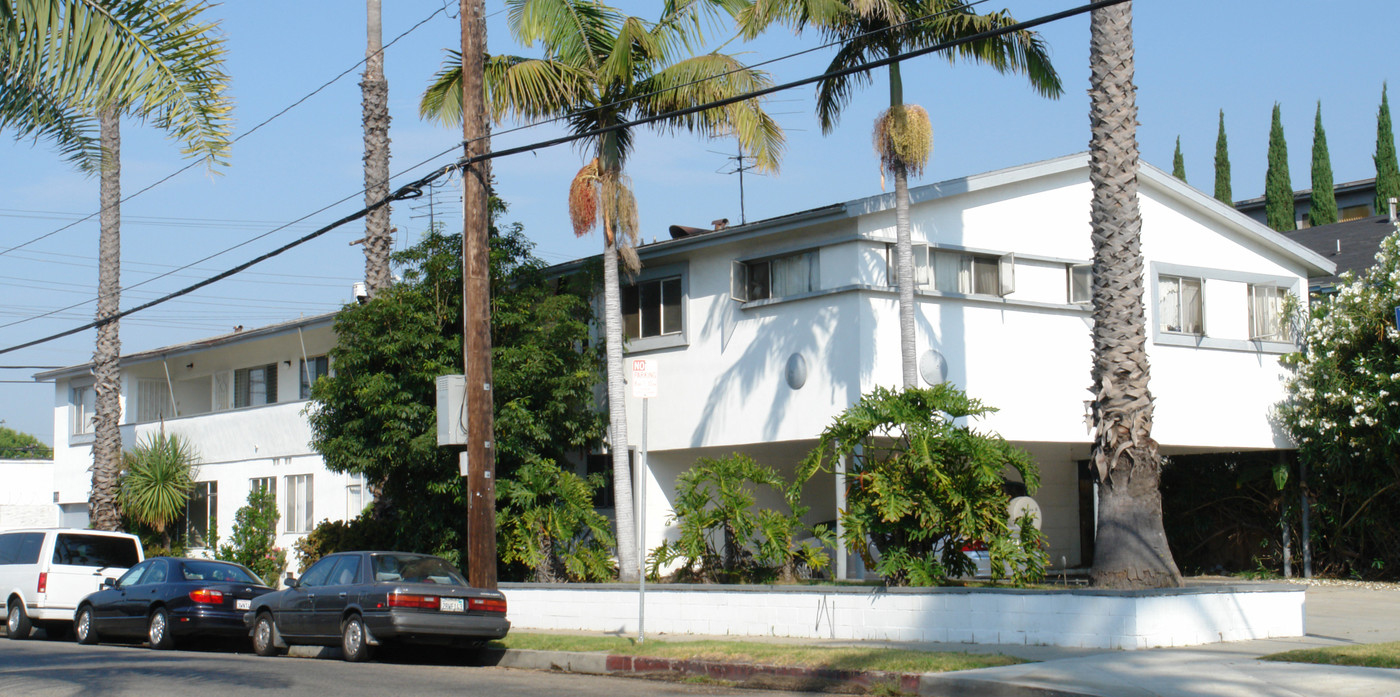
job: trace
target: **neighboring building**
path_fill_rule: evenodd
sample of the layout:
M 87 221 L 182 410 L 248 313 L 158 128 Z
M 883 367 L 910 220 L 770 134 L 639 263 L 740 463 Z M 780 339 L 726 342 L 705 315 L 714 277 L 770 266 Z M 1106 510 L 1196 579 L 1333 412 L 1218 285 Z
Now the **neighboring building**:
M 53 527 L 59 525 L 60 517 L 53 485 L 54 462 L 50 460 L 26 459 L 0 459 L 0 514 L 0 531 L 34 527 Z
M 1381 240 L 1397 231 L 1397 221 L 1386 214 L 1309 228 L 1286 233 L 1287 237 L 1335 263 L 1335 271 L 1308 279 L 1311 292 L 1327 293 L 1333 290 L 1340 274 L 1348 271 L 1359 273 L 1373 266 Z
M 675 479 L 698 459 L 742 451 L 789 474 L 836 415 L 876 386 L 901 384 L 897 297 L 890 271 L 895 239 L 893 193 L 694 235 L 641 246 L 642 271 L 622 293 L 629 356 L 658 359 L 659 396 L 650 400 L 647 433 L 643 435 L 640 400 L 628 396 L 630 439 L 649 446 L 645 528 L 648 547 L 673 534 L 665 526 Z M 1094 492 L 1087 465 L 1091 445 L 1086 422 L 1091 362 L 1089 181 L 1086 154 L 913 188 L 911 218 L 918 268 L 917 350 L 924 383 L 948 380 L 1000 411 L 974 427 L 998 432 L 1033 455 L 1042 473 L 1041 504 L 1053 565 L 1079 566 L 1093 534 Z M 1154 167 L 1141 167 L 1142 244 L 1155 412 L 1153 435 L 1166 455 L 1293 448 L 1269 416 L 1283 396 L 1281 355 L 1296 349 L 1281 318 L 1284 294 L 1306 297 L 1307 277 L 1332 272 L 1332 263 Z M 805 491 L 810 523 L 836 518 L 835 476 L 825 472 Z M 583 266 L 582 261 L 553 268 L 563 275 Z
M 699 459 L 741 451 L 790 475 L 835 416 L 877 385 L 898 386 L 901 382 L 897 298 L 890 271 L 895 235 L 892 193 L 714 231 L 675 230 L 681 237 L 639 247 L 644 269 L 621 291 L 628 355 L 658 360 L 659 395 L 649 401 L 645 431 L 640 400 L 628 396 L 630 446 L 648 443 L 645 529 L 648 548 L 676 533 L 666 527 L 676 479 Z M 1039 500 L 1054 567 L 1085 564 L 1095 518 L 1086 403 L 1091 397 L 1090 204 L 1086 154 L 913 188 L 911 218 L 918 268 L 918 354 L 924 383 L 949 381 L 1000 411 L 973 427 L 997 432 L 1033 455 L 1043 476 Z M 1333 263 L 1150 165 L 1139 175 L 1149 348 L 1156 406 L 1153 435 L 1166 455 L 1293 448 L 1269 416 L 1283 394 L 1279 356 L 1295 349 L 1281 316 L 1284 296 L 1306 297 L 1307 277 L 1333 273 Z M 327 315 L 123 357 L 124 444 L 164 426 L 191 438 L 204 456 L 191 530 L 215 527 L 227 538 L 235 511 L 252 486 L 275 486 L 284 511 L 283 546 L 318 519 L 352 517 L 364 503 L 364 487 L 350 477 L 329 474 L 309 445 L 303 376 L 329 370 L 322 357 L 333 346 L 332 316 Z M 90 455 L 90 365 L 40 374 L 56 381 L 55 490 L 66 517 L 86 512 Z M 836 518 L 835 475 L 823 472 L 805 491 L 809 523 Z M 592 263 L 582 260 L 551 269 L 562 276 Z
M 368 492 L 361 477 L 329 472 L 310 446 L 311 432 L 304 414 L 312 381 L 329 372 L 328 352 L 333 344 L 333 314 L 327 314 L 138 353 L 121 357 L 122 444 L 127 450 L 162 429 L 189 438 L 200 456 L 197 483 L 180 531 L 193 549 L 206 547 L 211 530 L 225 543 L 232 534 L 234 515 L 254 486 L 275 491 L 280 514 L 278 545 L 287 548 L 321 520 L 354 518 L 368 504 Z M 35 379 L 55 381 L 53 491 L 64 525 L 86 527 L 92 459 L 92 413 L 94 405 L 91 363 L 40 373 Z
M 1384 215 L 1387 211 L 1374 211 L 1375 187 L 1375 178 L 1333 185 L 1340 223 L 1366 218 L 1377 214 Z M 1294 191 L 1295 221 L 1299 230 L 1310 227 L 1309 216 L 1312 189 Z M 1264 196 L 1234 202 L 1235 208 L 1261 224 L 1266 224 L 1267 216 Z

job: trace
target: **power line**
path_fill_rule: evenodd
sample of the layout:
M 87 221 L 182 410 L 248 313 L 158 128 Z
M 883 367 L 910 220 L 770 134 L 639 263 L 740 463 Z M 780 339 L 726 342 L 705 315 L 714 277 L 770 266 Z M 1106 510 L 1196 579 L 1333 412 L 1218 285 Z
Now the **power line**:
M 724 106 L 815 83 L 825 79 L 840 77 L 871 70 L 977 41 L 1027 29 L 1121 3 L 1128 0 L 1101 0 L 1085 5 L 927 47 L 909 51 L 859 65 L 832 71 L 731 97 L 617 124 L 468 158 L 464 158 L 396 190 L 388 196 L 358 211 L 278 248 L 214 276 L 146 303 L 53 335 L 0 350 L 0 355 L 67 336 L 112 322 L 199 289 L 240 272 L 262 261 L 274 257 L 343 225 L 363 217 L 370 212 L 391 202 L 421 196 L 423 187 L 456 169 L 468 168 L 477 163 L 568 143 L 624 129 Z M 364 189 L 340 201 L 363 193 Z M 441 154 L 455 150 L 459 144 Z
M 368 60 L 368 55 L 346 70 L 294 102 L 233 139 L 229 144 L 236 143 L 259 130 L 264 126 L 300 105 L 357 69 Z M 69 224 L 19 244 L 0 251 L 2 256 L 71 228 L 100 214 L 100 209 Z M 118 204 L 124 203 L 150 190 L 199 165 L 202 161 L 196 160 L 161 179 L 121 199 Z M 382 53 L 395 43 L 420 27 L 444 11 L 446 7 L 440 7 L 431 14 L 383 46 L 377 53 Z

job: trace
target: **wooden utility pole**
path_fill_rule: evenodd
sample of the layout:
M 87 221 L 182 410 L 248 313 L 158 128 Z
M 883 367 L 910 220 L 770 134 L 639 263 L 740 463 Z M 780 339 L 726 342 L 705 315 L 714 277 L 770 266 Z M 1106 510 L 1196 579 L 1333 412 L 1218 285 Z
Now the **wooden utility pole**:
M 468 491 L 468 576 L 472 587 L 497 588 L 496 562 L 495 477 L 489 292 L 490 294 L 488 224 L 489 164 L 479 158 L 489 151 L 483 80 L 486 44 L 484 0 L 461 0 L 462 110 L 466 159 L 476 161 L 463 171 L 464 191 L 463 271 L 464 303 L 463 307 L 467 426 L 466 463 Z

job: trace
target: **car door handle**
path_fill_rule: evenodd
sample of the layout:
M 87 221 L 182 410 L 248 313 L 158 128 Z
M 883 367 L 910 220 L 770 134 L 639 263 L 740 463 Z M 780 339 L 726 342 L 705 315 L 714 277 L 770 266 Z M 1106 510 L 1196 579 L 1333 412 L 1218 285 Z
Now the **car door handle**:
M 347 593 L 343 592 L 342 592 L 338 594 L 339 598 L 343 599 L 347 597 Z

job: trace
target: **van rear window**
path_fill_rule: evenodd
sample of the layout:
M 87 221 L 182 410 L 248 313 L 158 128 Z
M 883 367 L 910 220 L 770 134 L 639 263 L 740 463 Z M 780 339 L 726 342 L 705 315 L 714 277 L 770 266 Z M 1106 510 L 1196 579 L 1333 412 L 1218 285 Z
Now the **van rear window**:
M 39 554 L 43 541 L 44 533 L 12 533 L 0 535 L 0 565 L 29 564 L 34 564 L 38 562 Z
M 128 568 L 140 562 L 135 541 L 129 538 L 79 534 L 60 534 L 55 544 L 52 563 L 63 565 Z

